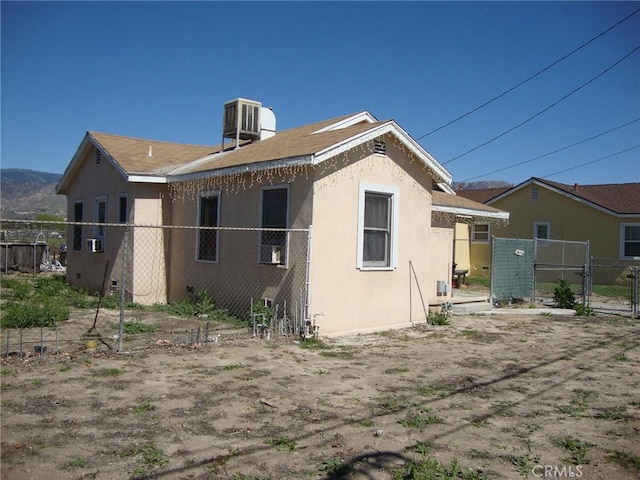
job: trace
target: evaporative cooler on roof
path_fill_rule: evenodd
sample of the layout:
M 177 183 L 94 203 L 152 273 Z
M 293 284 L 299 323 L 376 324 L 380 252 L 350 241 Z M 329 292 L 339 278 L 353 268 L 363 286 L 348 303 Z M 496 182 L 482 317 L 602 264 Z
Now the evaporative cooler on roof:
M 224 106 L 223 138 L 230 138 L 238 140 L 258 140 L 260 137 L 260 119 L 261 103 L 259 102 L 239 98 L 226 102 Z

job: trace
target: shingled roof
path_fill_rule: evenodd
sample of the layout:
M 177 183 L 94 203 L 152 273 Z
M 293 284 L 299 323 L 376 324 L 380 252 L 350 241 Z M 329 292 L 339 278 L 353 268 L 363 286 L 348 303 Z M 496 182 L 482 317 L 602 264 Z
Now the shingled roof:
M 619 215 L 640 215 L 640 183 L 605 184 L 585 185 L 569 185 L 551 181 L 533 176 L 532 178 L 514 187 L 471 190 L 459 190 L 455 192 L 460 196 L 489 205 L 532 183 L 542 186 L 558 193 L 592 205 Z
M 131 181 L 174 182 L 211 175 L 222 175 L 255 168 L 268 168 L 281 162 L 285 164 L 316 164 L 375 138 L 388 134 L 394 135 L 430 169 L 436 183 L 447 185 L 451 183 L 451 174 L 392 120 L 380 122 L 367 112 L 354 113 L 299 127 L 281 131 L 271 137 L 256 142 L 243 142 L 237 147 L 231 144 L 212 146 L 191 145 L 159 141 L 88 131 L 58 186 L 58 193 L 66 193 L 69 180 L 81 159 L 92 145 L 100 149 L 121 173 Z
M 435 212 L 449 213 L 461 216 L 473 216 L 476 220 L 487 219 L 509 220 L 509 213 L 458 195 L 451 194 L 434 190 L 432 193 L 432 210 Z

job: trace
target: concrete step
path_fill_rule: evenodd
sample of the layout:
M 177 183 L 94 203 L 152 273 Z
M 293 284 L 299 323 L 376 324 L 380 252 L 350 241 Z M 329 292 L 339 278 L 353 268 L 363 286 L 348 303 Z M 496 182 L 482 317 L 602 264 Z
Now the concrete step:
M 492 310 L 492 305 L 487 301 L 472 301 L 474 302 L 456 303 L 452 304 L 452 313 L 455 315 L 462 315 L 475 313 L 482 312 L 487 312 Z

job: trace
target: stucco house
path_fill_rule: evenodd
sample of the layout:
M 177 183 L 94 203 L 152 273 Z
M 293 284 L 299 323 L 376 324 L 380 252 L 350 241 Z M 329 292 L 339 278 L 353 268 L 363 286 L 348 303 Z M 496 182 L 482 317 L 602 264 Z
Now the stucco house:
M 67 195 L 69 222 L 67 264 L 67 278 L 74 285 L 99 290 L 104 275 L 116 286 L 120 277 L 118 262 L 127 262 L 129 299 L 141 303 L 174 302 L 203 287 L 216 293 L 240 275 L 253 281 L 235 283 L 228 302 L 246 305 L 250 299 L 292 299 L 294 285 L 304 285 L 303 317 L 318 319 L 321 334 L 359 332 L 406 326 L 425 320 L 425 307 L 451 300 L 455 226 L 458 217 L 487 219 L 507 215 L 494 208 L 458 197 L 451 188 L 452 176 L 393 120 L 380 121 L 365 111 L 277 132 L 274 113 L 253 100 L 235 99 L 225 104 L 220 146 L 194 146 L 87 131 L 58 185 L 57 193 Z M 297 241 L 304 243 L 308 258 L 298 261 L 291 255 Z M 125 241 L 125 229 L 117 225 L 164 227 L 151 230 L 131 229 L 131 237 Z M 243 230 L 260 229 L 249 236 Z M 293 236 L 296 229 L 307 233 Z
M 470 245 L 470 268 L 473 275 L 488 275 L 491 263 L 490 236 L 529 239 L 535 238 L 581 242 L 589 241 L 589 253 L 598 265 L 609 264 L 619 266 L 594 272 L 594 283 L 615 283 L 621 275 L 625 275 L 625 266 L 640 266 L 640 183 L 581 185 L 569 185 L 533 177 L 513 187 L 471 190 L 456 190 L 458 195 L 511 213 L 509 224 L 497 225 L 479 222 L 469 227 Z

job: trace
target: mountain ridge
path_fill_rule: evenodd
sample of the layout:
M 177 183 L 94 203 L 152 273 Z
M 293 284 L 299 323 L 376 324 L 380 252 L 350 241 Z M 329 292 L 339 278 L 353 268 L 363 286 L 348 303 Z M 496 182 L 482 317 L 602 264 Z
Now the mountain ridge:
M 33 218 L 40 213 L 46 213 L 66 218 L 66 197 L 55 193 L 56 187 L 63 175 L 26 169 L 8 168 L 10 169 L 0 169 L 0 213 L 3 218 Z M 489 188 L 509 187 L 513 185 L 503 181 L 479 181 L 481 182 L 454 183 L 452 187 L 455 191 L 461 188 L 467 190 Z

